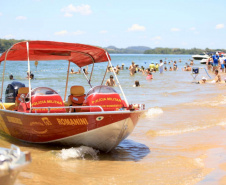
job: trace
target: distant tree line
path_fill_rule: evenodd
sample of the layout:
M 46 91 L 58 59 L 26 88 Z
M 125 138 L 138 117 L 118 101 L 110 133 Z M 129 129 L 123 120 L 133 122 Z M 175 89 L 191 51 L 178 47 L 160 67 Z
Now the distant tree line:
M 21 40 L 9 39 L 10 40 L 4 39 L 0 39 L 0 53 L 2 53 L 8 49 L 14 44 L 18 42 L 24 41 L 25 40 Z
M 210 49 L 208 48 L 204 49 L 194 48 L 190 49 L 172 48 L 163 48 L 159 47 L 142 51 L 141 48 L 143 49 L 143 48 L 147 49 L 144 47 L 130 47 L 123 49 L 124 48 L 119 49 L 119 48 L 114 47 L 112 48 L 105 48 L 109 53 L 126 54 L 148 54 L 199 54 L 205 52 L 210 52 L 221 51 L 226 52 L 226 49 Z M 18 42 L 24 41 L 25 40 L 5 39 L 0 39 L 0 53 L 2 53 L 8 49 L 14 44 Z
M 206 53 L 220 51 L 226 52 L 226 50 L 224 49 L 211 49 L 207 48 L 205 49 L 193 48 L 189 49 L 173 48 L 163 48 L 159 47 L 157 48 L 156 48 L 148 50 L 145 51 L 144 54 L 200 54 L 204 52 Z

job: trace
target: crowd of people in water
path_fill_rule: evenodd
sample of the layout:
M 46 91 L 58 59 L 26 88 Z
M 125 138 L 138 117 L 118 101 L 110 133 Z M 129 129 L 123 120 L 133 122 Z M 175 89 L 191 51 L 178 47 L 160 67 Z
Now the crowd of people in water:
M 162 74 L 167 71 L 177 71 L 178 69 L 178 64 L 176 63 L 182 63 L 181 59 L 178 60 L 180 61 L 174 61 L 172 60 L 167 62 L 165 59 L 165 61 L 161 60 L 160 61 L 155 63 L 153 61 L 146 69 L 144 66 L 140 66 L 133 61 L 129 67 L 125 67 L 124 63 L 123 62 L 121 66 L 117 65 L 116 67 L 109 67 L 107 68 L 107 72 L 114 72 L 117 76 L 121 70 L 129 70 L 129 74 L 133 77 L 136 73 L 140 73 L 146 76 L 146 80 L 152 80 L 153 78 L 153 74 L 158 72 L 158 73 Z M 212 71 L 215 75 L 215 76 L 214 80 L 209 80 L 208 81 L 206 77 L 203 77 L 200 81 L 196 82 L 200 84 L 209 83 L 226 83 L 226 78 L 223 80 L 221 77 L 220 73 L 226 73 L 226 59 L 223 55 L 219 55 L 219 53 L 217 53 L 207 59 L 206 60 L 206 67 L 208 71 Z M 194 61 L 190 59 L 185 63 L 185 65 L 182 69 L 182 71 L 188 71 L 192 72 L 194 63 Z M 110 75 L 110 78 L 106 81 L 105 85 L 108 86 L 116 86 L 116 83 L 113 75 Z M 27 75 L 26 78 L 29 79 L 35 79 L 33 73 L 27 71 Z M 78 69 L 78 71 L 74 71 L 73 67 L 70 72 L 70 74 L 81 74 L 81 69 Z M 85 67 L 87 68 L 83 68 L 82 71 L 85 75 L 89 74 L 88 70 L 88 66 Z M 141 83 L 137 80 L 136 80 L 133 86 L 135 87 L 139 87 Z M 12 74 L 9 77 L 10 80 L 15 80 Z
M 165 72 L 166 71 L 177 71 L 178 67 L 177 62 L 180 63 L 182 62 L 180 58 L 179 61 L 172 61 L 172 60 L 168 62 L 166 61 L 160 60 L 159 63 L 151 63 L 148 68 L 144 68 L 143 66 L 139 67 L 139 65 L 132 61 L 131 66 L 130 64 L 129 68 L 124 66 L 126 65 L 122 64 L 121 66 L 117 65 L 116 67 L 108 67 L 107 72 L 115 72 L 115 74 L 119 74 L 120 70 L 129 70 L 130 75 L 133 76 L 137 73 L 141 73 L 145 76 L 147 80 L 152 80 L 153 78 L 153 74 L 157 72 L 161 74 Z M 208 83 L 226 83 L 226 78 L 223 80 L 221 77 L 220 72 L 225 73 L 226 73 L 226 57 L 219 57 L 218 53 L 215 54 L 217 55 L 214 55 L 208 59 L 207 65 L 207 69 L 208 69 L 210 73 L 212 70 L 215 76 L 214 80 L 207 80 L 206 76 L 201 78 L 203 79 L 195 83 L 201 84 Z M 192 72 L 194 64 L 193 60 L 189 59 L 185 64 L 185 65 L 182 69 L 182 71 L 188 71 Z M 112 86 L 116 86 L 113 75 L 110 75 L 110 77 L 107 81 L 105 85 Z M 139 81 L 136 80 L 134 85 L 132 86 L 136 87 L 139 87 L 140 85 Z

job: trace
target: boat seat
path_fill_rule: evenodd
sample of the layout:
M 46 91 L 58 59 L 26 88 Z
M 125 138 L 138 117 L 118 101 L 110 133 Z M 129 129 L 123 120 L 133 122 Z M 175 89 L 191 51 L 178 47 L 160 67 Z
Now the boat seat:
M 63 101 L 60 95 L 58 94 L 54 94 L 50 93 L 52 94 L 42 95 L 36 95 L 31 97 L 32 108 L 33 107 L 37 108 L 39 109 L 32 109 L 31 113 L 47 113 L 48 111 L 48 107 L 57 107 L 55 108 L 50 109 L 50 113 L 66 113 L 66 110 L 65 110 Z M 42 107 L 40 109 L 37 107 Z
M 75 106 L 78 105 L 82 105 L 85 99 L 85 90 L 83 86 L 72 86 L 70 90 L 70 94 L 68 98 L 68 101 L 69 105 Z
M 15 100 L 15 109 L 16 111 L 19 105 L 22 100 L 21 99 L 21 95 L 24 95 L 25 98 L 29 92 L 29 87 L 21 87 L 18 89 L 18 93 Z

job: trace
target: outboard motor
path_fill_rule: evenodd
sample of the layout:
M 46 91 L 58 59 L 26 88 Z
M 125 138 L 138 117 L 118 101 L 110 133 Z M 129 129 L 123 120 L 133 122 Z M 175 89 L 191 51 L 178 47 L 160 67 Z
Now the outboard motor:
M 25 87 L 25 84 L 22 83 L 17 81 L 13 81 L 10 85 L 9 83 L 8 85 L 5 92 L 5 102 L 8 103 L 15 103 L 15 99 L 18 93 L 18 89 L 21 87 Z

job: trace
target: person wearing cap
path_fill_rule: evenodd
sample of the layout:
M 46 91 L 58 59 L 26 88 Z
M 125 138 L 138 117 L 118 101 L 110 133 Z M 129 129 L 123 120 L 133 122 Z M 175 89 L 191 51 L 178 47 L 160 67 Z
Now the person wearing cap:
M 217 54 L 212 56 L 213 60 L 213 73 L 217 68 L 218 70 L 219 60 L 219 56 L 218 52 L 215 53 Z
M 108 86 L 112 86 L 110 87 L 116 86 L 115 81 L 113 78 L 113 75 L 110 75 L 110 79 L 107 80 L 105 85 Z
M 202 77 L 202 80 L 197 83 L 201 84 L 205 84 L 207 79 L 205 78 L 207 77 Z
M 136 68 L 134 61 L 132 61 L 132 63 L 129 68 L 130 74 L 132 76 L 135 74 Z

